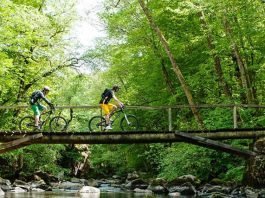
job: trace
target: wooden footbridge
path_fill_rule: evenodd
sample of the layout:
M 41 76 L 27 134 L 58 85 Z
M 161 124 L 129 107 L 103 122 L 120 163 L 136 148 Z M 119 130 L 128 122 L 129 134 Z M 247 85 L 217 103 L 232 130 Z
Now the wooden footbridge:
M 244 151 L 221 142 L 218 140 L 237 139 L 254 139 L 262 137 L 265 137 L 265 128 L 261 129 L 228 129 L 224 130 L 202 131 L 187 131 L 183 132 L 177 131 L 165 131 L 161 132 L 155 131 L 121 132 L 102 132 L 98 133 L 94 132 L 77 132 L 73 133 L 65 132 L 54 133 L 50 132 L 44 132 L 40 133 L 34 132 L 29 133 L 13 132 L 0 132 L 0 149 L 0 153 L 2 153 L 32 144 L 132 144 L 155 143 L 166 143 L 185 142 L 230 153 L 246 158 L 255 156 L 254 152 L 245 150 Z
M 233 112 L 234 128 L 230 129 L 210 130 L 198 130 L 174 131 L 172 130 L 171 113 L 171 109 L 168 109 L 169 129 L 168 131 L 146 131 L 124 132 L 115 131 L 109 132 L 43 132 L 20 132 L 16 131 L 10 132 L 0 132 L 0 153 L 4 153 L 8 151 L 23 147 L 32 144 L 132 144 L 155 143 L 169 143 L 184 142 L 218 150 L 237 155 L 245 158 L 254 157 L 256 153 L 249 150 L 242 150 L 231 146 L 222 142 L 221 140 L 236 139 L 255 139 L 265 137 L 265 128 L 239 129 L 238 130 L 236 121 L 235 108 L 233 108 Z

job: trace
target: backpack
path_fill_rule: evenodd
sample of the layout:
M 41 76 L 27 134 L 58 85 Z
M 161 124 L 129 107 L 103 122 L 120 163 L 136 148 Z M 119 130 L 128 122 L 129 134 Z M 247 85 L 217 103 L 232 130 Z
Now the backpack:
M 30 99 L 30 104 L 34 104 L 34 102 L 35 98 L 40 91 L 35 91 L 31 94 Z
M 104 99 L 105 99 L 106 96 L 107 98 L 108 92 L 111 90 L 109 89 L 105 89 L 101 96 L 103 100 Z
M 30 99 L 31 99 L 35 98 L 36 94 L 40 91 L 35 91 L 31 94 Z

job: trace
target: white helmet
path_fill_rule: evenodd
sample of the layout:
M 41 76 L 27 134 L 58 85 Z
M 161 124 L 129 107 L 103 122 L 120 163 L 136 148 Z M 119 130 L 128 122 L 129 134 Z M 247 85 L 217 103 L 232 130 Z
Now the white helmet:
M 46 86 L 44 86 L 43 90 L 46 91 L 50 91 L 50 87 Z

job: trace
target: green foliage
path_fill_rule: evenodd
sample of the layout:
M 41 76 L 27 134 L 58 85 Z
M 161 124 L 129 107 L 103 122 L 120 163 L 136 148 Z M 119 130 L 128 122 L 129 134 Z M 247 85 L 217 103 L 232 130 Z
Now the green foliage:
M 39 170 L 54 174 L 58 173 L 59 169 L 57 165 L 56 164 L 57 159 L 61 157 L 60 155 L 60 151 L 63 150 L 64 146 L 62 145 L 57 145 L 59 146 L 54 145 L 50 146 L 48 145 L 32 145 L 23 149 L 24 162 L 25 166 L 23 169 L 25 172 L 32 173 L 37 170 Z
M 231 181 L 239 183 L 242 182 L 244 173 L 245 171 L 245 166 L 240 166 L 236 167 L 231 167 L 226 173 L 223 179 L 225 180 L 223 181 Z
M 61 157 L 60 152 L 64 149 L 64 145 L 32 145 L 22 149 L 16 150 L 5 154 L 0 157 L 1 165 L 1 171 L 0 173 L 2 177 L 8 177 L 6 178 L 12 177 L 12 175 L 22 171 L 27 174 L 30 175 L 37 171 L 44 171 L 55 175 L 62 170 L 57 164 L 57 160 Z
M 242 160 L 229 155 L 211 150 L 206 149 L 199 147 L 186 144 L 177 144 L 164 151 L 162 155 L 163 157 L 160 162 L 161 164 L 161 168 L 159 176 L 167 179 L 168 180 L 172 180 L 177 177 L 187 174 L 195 175 L 199 178 L 204 181 L 208 181 L 214 178 L 219 178 L 221 179 L 230 177 L 232 173 L 236 173 L 237 168 L 239 164 L 243 164 Z M 237 180 L 242 172 L 237 171 Z M 234 172 L 229 172 L 233 170 L 234 168 Z
M 163 145 L 158 144 L 158 145 L 109 145 L 104 146 L 100 145 L 93 145 L 91 148 L 92 155 L 91 158 L 91 162 L 93 169 L 98 175 L 109 176 L 115 174 L 123 176 L 130 172 L 137 170 L 139 171 L 148 173 L 153 176 L 157 174 L 159 169 L 159 162 L 161 158 L 161 153 L 164 148 Z
M 111 0 L 105 0 L 101 16 L 108 34 L 106 39 L 99 40 L 94 50 L 90 49 L 81 57 L 85 64 L 82 75 L 71 69 L 75 64 L 76 59 L 68 49 L 77 49 L 76 45 L 65 39 L 75 18 L 75 1 L 7 0 L 0 0 L 0 105 L 11 105 L 28 104 L 28 97 L 33 90 L 40 89 L 44 84 L 53 87 L 48 97 L 57 105 L 98 105 L 102 90 L 118 83 L 123 89 L 116 95 L 127 105 L 163 106 L 188 104 L 187 98 L 169 58 L 157 36 L 150 26 L 137 0 L 119 2 L 118 6 L 112 6 L 118 2 Z M 200 1 L 169 0 L 157 1 L 146 2 L 155 23 L 162 32 L 191 92 L 196 104 L 237 104 L 246 103 L 246 88 L 242 86 L 243 76 L 239 69 L 239 55 L 248 75 L 248 86 L 253 89 L 254 103 L 263 105 L 265 96 L 264 87 L 265 76 L 264 43 L 265 26 L 264 7 L 260 0 L 231 0 L 218 1 L 214 0 Z M 95 175 L 107 176 L 114 174 L 124 175 L 133 170 L 148 172 L 153 176 L 159 175 L 169 180 L 184 174 L 193 174 L 206 181 L 216 177 L 226 180 L 240 181 L 244 170 L 244 161 L 226 154 L 186 144 L 175 144 L 171 147 L 159 143 L 149 145 L 92 145 L 90 161 Z M 71 169 L 73 164 L 81 161 L 80 151 L 62 146 L 33 145 L 1 156 L 1 174 L 5 175 L 14 170 L 21 155 L 24 159 L 23 171 L 29 173 L 37 169 L 56 174 L 62 170 Z M 204 108 L 199 110 L 206 128 L 212 129 L 233 128 L 232 108 Z M 135 114 L 141 122 L 141 130 L 168 130 L 168 110 L 127 110 L 128 113 Z M 265 127 L 265 117 L 264 110 L 251 108 L 238 108 L 237 120 L 240 128 Z M 191 110 L 187 108 L 172 108 L 173 130 L 197 129 L 197 123 Z M 68 130 L 74 132 L 88 131 L 88 119 L 100 113 L 98 109 L 74 109 L 74 116 Z M 17 130 L 17 121 L 23 116 L 32 113 L 29 109 L 20 111 L 14 110 L 0 110 L 0 130 Z M 248 148 L 249 141 L 228 141 L 226 142 L 240 148 Z M 69 119 L 69 109 L 56 112 Z M 221 86 L 225 82 L 231 95 L 227 94 Z M 222 81 L 218 75 L 217 61 L 221 67 Z M 238 49 L 238 55 L 235 54 L 235 45 Z

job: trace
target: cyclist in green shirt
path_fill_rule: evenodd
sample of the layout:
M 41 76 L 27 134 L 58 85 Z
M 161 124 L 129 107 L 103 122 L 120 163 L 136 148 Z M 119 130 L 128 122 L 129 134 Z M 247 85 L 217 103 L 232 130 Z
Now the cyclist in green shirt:
M 44 105 L 40 104 L 40 100 L 44 100 L 50 107 L 50 108 L 54 108 L 53 104 L 46 98 L 46 95 L 49 93 L 50 89 L 48 86 L 43 86 L 45 87 L 41 90 L 38 90 L 33 92 L 30 98 L 30 102 L 31 108 L 32 109 L 34 113 L 35 123 L 35 127 L 39 129 L 39 122 L 40 114 L 46 110 L 47 109 Z

